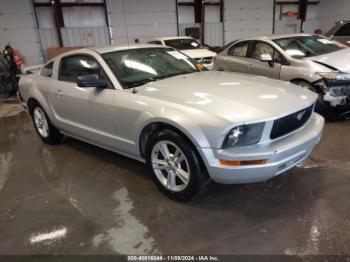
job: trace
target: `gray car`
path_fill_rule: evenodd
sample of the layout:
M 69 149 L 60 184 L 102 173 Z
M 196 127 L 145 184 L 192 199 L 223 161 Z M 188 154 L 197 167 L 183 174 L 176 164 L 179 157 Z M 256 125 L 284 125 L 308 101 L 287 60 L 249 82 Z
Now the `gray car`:
M 333 28 L 332 28 L 324 35 L 332 39 L 333 39 L 349 46 L 350 46 L 350 20 L 337 21 Z
M 82 49 L 63 54 L 48 63 L 37 73 L 21 76 L 18 98 L 31 116 L 38 135 L 45 143 L 54 144 L 61 142 L 63 135 L 73 137 L 146 163 L 158 188 L 168 196 L 177 200 L 187 200 L 204 190 L 210 180 L 226 184 L 264 181 L 280 174 L 293 167 L 308 156 L 320 139 L 324 125 L 324 119 L 313 110 L 317 96 L 312 92 L 285 82 L 247 75 L 213 71 L 201 71 L 196 62 L 173 48 L 151 45 L 131 46 Z
M 349 108 L 350 88 L 350 50 L 347 46 L 319 35 L 299 34 L 293 34 L 289 35 L 279 35 L 259 37 L 239 40 L 227 45 L 217 56 L 213 67 L 218 70 L 238 72 L 258 75 L 266 77 L 284 80 L 307 88 L 317 93 L 319 97 L 316 110 L 326 117 L 330 118 L 335 117 Z

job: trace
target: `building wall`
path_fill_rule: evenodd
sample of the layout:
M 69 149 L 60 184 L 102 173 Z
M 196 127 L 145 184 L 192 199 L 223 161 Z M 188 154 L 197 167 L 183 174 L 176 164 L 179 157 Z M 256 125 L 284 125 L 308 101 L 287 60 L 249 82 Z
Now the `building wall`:
M 261 35 L 272 34 L 273 22 L 273 0 L 224 0 L 224 39 L 225 43 L 238 39 L 246 37 L 260 36 Z
M 158 36 L 172 36 L 177 35 L 176 1 L 174 0 L 107 0 L 107 9 L 111 28 L 112 42 L 114 44 L 124 44 L 128 43 L 130 44 L 134 42 L 135 38 L 137 38 L 142 42 L 146 42 Z
M 334 26 L 335 22 L 344 19 L 350 19 L 350 1 L 348 0 L 321 0 L 319 6 L 319 26 L 323 33 L 325 33 L 329 30 Z
M 275 34 L 282 33 L 298 33 L 300 30 L 301 19 L 300 21 L 296 16 L 291 17 L 283 16 L 281 21 L 279 20 L 280 12 L 280 5 L 276 4 L 275 17 Z M 308 5 L 306 17 L 306 21 L 304 22 L 303 29 L 304 33 L 312 33 L 319 28 L 319 18 L 318 20 L 319 12 L 319 5 Z M 283 5 L 283 12 L 291 11 L 294 12 L 298 12 L 298 5 L 296 4 L 294 5 Z M 283 2 L 289 1 L 294 2 L 294 0 L 284 0 Z M 310 2 L 316 0 L 309 0 Z
M 9 1 L 1 1 L 0 8 L 0 50 L 2 51 L 5 45 L 9 44 L 20 51 L 26 58 L 28 64 L 39 64 L 43 62 L 43 57 L 40 43 L 39 34 L 37 28 L 34 12 L 31 0 L 13 0 Z
M 100 39 L 97 43 L 109 43 L 109 29 L 114 44 L 122 44 L 133 43 L 136 37 L 142 42 L 146 42 L 157 36 L 172 36 L 177 34 L 176 0 L 107 0 L 107 11 L 111 29 L 105 28 L 104 14 L 103 10 L 94 11 L 92 6 L 82 10 L 74 8 L 64 12 L 66 22 L 74 31 L 86 27 L 83 31 L 83 35 L 92 36 L 98 35 Z M 224 31 L 219 20 L 220 12 L 218 7 L 206 7 L 206 43 L 214 45 L 221 45 L 224 37 L 225 43 L 239 38 L 272 33 L 273 7 L 273 0 L 224 0 Z M 0 49 L 2 50 L 7 43 L 22 51 L 29 64 L 43 63 L 43 56 L 37 27 L 32 4 L 32 0 L 2 0 L 0 7 Z M 320 0 L 320 4 L 308 6 L 307 20 L 304 25 L 304 31 L 311 33 L 318 27 L 324 32 L 328 31 L 336 21 L 350 17 L 350 0 Z M 57 41 L 50 8 L 39 8 L 37 11 L 40 17 L 39 21 L 42 46 L 45 48 L 56 45 Z M 276 8 L 276 33 L 287 33 L 297 28 L 300 22 L 294 18 L 285 18 L 281 21 L 278 20 L 278 8 Z M 179 23 L 185 26 L 194 22 L 193 7 L 179 7 Z M 86 20 L 78 18 L 84 13 L 91 14 L 92 20 Z M 73 39 L 67 30 L 65 39 Z M 95 44 L 96 41 L 86 41 L 81 44 Z M 293 10 L 297 11 L 297 6 L 287 8 Z M 76 41 L 70 41 L 73 46 Z M 87 28 L 91 31 L 86 32 Z
M 216 5 L 215 6 L 205 5 L 205 36 L 204 43 L 208 45 L 215 46 L 223 46 L 223 36 L 222 38 L 223 28 L 222 29 L 223 24 L 220 20 L 220 7 Z M 179 6 L 178 10 L 179 18 L 179 30 L 180 35 L 185 35 L 185 29 L 189 27 L 200 27 L 200 23 L 194 23 L 195 19 L 194 14 L 194 6 Z

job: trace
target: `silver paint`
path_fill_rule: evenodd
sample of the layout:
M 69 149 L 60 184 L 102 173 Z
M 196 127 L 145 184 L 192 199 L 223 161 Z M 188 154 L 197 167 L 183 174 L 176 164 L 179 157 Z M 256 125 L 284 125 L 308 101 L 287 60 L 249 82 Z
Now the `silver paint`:
M 177 128 L 193 142 L 204 161 L 210 176 L 214 181 L 226 183 L 237 183 L 262 181 L 281 173 L 277 168 L 280 162 L 287 162 L 290 169 L 308 155 L 319 140 L 324 126 L 324 119 L 315 112 L 307 124 L 292 134 L 274 141 L 268 137 L 274 120 L 310 106 L 315 103 L 317 97 L 314 93 L 288 83 L 256 76 L 213 71 L 207 71 L 177 76 L 144 85 L 137 88 L 137 93 L 133 93 L 131 89 L 123 89 L 102 58 L 99 53 L 135 48 L 151 48 L 160 46 L 138 45 L 137 46 L 81 49 L 66 53 L 54 59 L 53 77 L 49 78 L 36 74 L 23 76 L 20 81 L 20 92 L 26 104 L 30 98 L 34 98 L 41 104 L 52 123 L 64 134 L 144 162 L 139 145 L 141 133 L 147 125 L 161 122 Z M 76 84 L 57 81 L 58 65 L 62 57 L 77 53 L 90 55 L 96 58 L 111 79 L 115 89 L 78 88 Z M 265 129 L 261 141 L 256 145 L 237 148 L 221 149 L 224 138 L 234 126 L 266 121 Z M 260 166 L 231 167 L 219 165 L 219 158 L 233 160 L 268 159 L 268 163 Z M 295 155 L 297 161 L 290 163 L 289 158 Z

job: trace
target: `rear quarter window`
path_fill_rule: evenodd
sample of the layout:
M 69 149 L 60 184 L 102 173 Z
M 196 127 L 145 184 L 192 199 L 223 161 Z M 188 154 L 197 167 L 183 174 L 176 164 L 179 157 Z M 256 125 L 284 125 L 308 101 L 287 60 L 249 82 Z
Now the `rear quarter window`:
M 242 57 L 246 57 L 247 55 L 248 48 L 249 46 L 249 42 L 241 42 L 234 45 L 230 48 L 229 49 L 227 54 L 231 56 Z

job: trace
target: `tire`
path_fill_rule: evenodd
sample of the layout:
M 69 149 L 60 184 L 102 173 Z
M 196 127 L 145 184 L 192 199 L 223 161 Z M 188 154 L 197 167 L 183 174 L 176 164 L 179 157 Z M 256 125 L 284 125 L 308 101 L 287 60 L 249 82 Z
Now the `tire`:
M 318 96 L 315 107 L 315 111 L 321 115 L 327 120 L 331 120 L 335 118 L 336 116 L 335 110 L 334 109 L 330 104 L 329 102 L 324 101 L 323 96 L 323 94 L 319 93 L 311 84 L 305 81 L 299 80 L 301 81 L 292 81 L 292 83 L 307 89 L 317 94 Z
M 59 144 L 62 140 L 64 136 L 61 134 L 57 128 L 53 126 L 44 110 L 41 106 L 37 104 L 37 105 L 34 106 L 31 114 L 34 126 L 36 130 L 36 131 L 43 142 L 47 144 Z
M 210 181 L 206 171 L 196 150 L 192 144 L 180 135 L 171 130 L 160 130 L 153 134 L 149 139 L 146 146 L 146 157 L 147 165 L 152 175 L 154 181 L 159 190 L 171 199 L 182 202 L 188 201 L 205 192 Z

